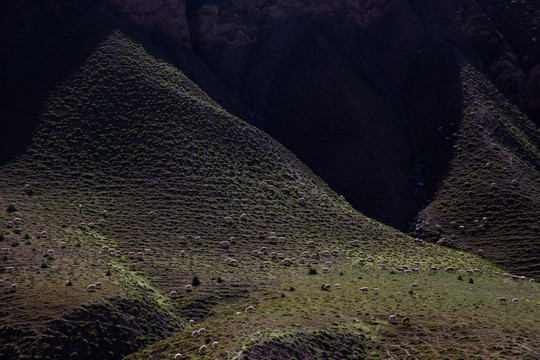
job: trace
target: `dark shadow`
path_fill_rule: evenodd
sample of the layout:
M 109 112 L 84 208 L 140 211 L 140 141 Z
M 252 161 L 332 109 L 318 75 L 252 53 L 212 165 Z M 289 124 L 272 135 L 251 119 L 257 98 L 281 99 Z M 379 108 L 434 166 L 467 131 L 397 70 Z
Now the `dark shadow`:
M 0 165 L 4 164 L 24 152 L 31 142 L 34 132 L 40 121 L 39 116 L 45 110 L 43 106 L 53 90 L 78 70 L 94 49 L 115 27 L 115 19 L 101 2 L 74 2 L 70 7 L 62 9 L 62 15 L 53 16 L 53 10 L 42 4 L 37 5 L 33 2 L 20 2 L 26 5 L 19 8 L 3 6 L 3 23 L 0 28 L 2 35 L 1 41 L 3 54 L 0 59 L 0 117 L 1 121 L 0 142 Z M 25 26 L 23 31 L 16 26 Z
M 426 46 L 417 52 L 416 57 L 412 63 L 402 92 L 404 108 L 411 125 L 416 144 L 417 170 L 418 181 L 416 194 L 425 206 L 431 201 L 440 183 L 448 171 L 453 155 L 453 147 L 456 141 L 462 117 L 462 105 L 463 101 L 460 71 L 460 60 L 457 51 L 452 45 L 442 42 L 435 42 Z

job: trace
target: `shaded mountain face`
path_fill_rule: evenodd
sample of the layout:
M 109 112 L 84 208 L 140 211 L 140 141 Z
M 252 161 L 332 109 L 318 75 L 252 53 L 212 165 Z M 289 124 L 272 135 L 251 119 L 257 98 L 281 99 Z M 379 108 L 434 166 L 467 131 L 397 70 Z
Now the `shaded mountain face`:
M 181 1 L 164 0 L 152 2 L 125 0 L 105 0 L 104 4 L 138 27 L 162 53 L 224 108 L 263 129 L 287 147 L 335 190 L 366 215 L 403 230 L 422 228 L 426 224 L 417 214 L 438 200 L 438 191 L 453 170 L 452 164 L 459 141 L 474 141 L 470 133 L 461 131 L 467 108 L 465 104 L 463 67 L 470 64 L 503 92 L 498 102 L 509 100 L 526 111 L 531 119 L 537 119 L 540 94 L 538 83 L 540 57 L 537 39 L 538 4 L 533 1 L 450 1 L 438 2 L 424 0 L 394 1 L 387 0 L 355 1 Z M 23 24 L 15 39 L 34 42 L 62 25 L 63 21 L 70 18 L 72 9 L 67 3 L 22 1 L 15 4 L 3 5 L 4 27 Z M 20 120 L 20 113 L 2 109 L 13 131 L 31 134 L 32 128 Z M 6 160 L 25 146 L 24 142 L 6 137 L 2 154 Z M 9 38 L 1 40 L 18 55 L 17 41 Z M 503 145 L 519 142 L 515 134 L 501 140 Z M 532 164 L 539 160 L 530 151 L 522 160 Z M 523 191 L 518 185 L 506 194 L 510 198 Z M 2 62 L 9 65 L 17 57 L 3 54 Z M 528 229 L 535 222 L 535 217 L 516 227 Z M 481 216 L 483 206 L 476 206 L 474 217 Z M 34 106 L 28 106 L 26 118 L 31 118 Z M 509 156 L 518 161 L 521 155 L 511 151 Z M 503 210 L 500 216 L 514 216 Z M 455 180 L 449 186 L 462 186 Z M 536 181 L 538 174 L 527 174 Z M 526 239 L 533 235 L 526 229 Z

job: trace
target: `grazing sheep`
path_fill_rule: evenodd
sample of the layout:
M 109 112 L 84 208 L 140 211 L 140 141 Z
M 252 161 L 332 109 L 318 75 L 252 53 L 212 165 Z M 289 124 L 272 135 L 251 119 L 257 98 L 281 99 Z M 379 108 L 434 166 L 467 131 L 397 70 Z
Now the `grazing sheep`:
M 252 252 L 252 256 L 258 257 L 260 254 L 261 253 L 257 250 L 253 250 Z
M 291 264 L 295 264 L 297 261 L 298 260 L 294 257 L 290 258 L 289 259 L 289 260 Z
M 221 247 L 226 248 L 228 248 L 230 245 L 229 241 L 224 240 L 226 241 L 221 241 L 220 243 Z
M 326 261 L 324 264 L 325 267 L 329 267 L 331 264 L 331 262 L 330 261 Z
M 186 254 L 184 250 L 181 250 L 180 253 L 181 256 L 185 256 L 185 254 Z
M 379 292 L 379 288 L 373 288 L 372 291 L 375 292 Z
M 225 222 L 229 223 L 227 224 L 232 224 L 233 222 L 233 218 L 229 216 L 225 216 L 227 217 L 224 217 Z
M 169 295 L 171 298 L 175 298 L 177 295 L 177 291 L 173 291 L 175 290 L 171 291 Z
M 390 315 L 388 319 L 388 322 L 391 324 L 396 324 L 398 323 L 398 319 L 396 315 Z
M 86 227 L 86 223 L 84 222 L 80 222 L 79 225 L 80 228 L 83 229 Z
M 219 348 L 218 347 L 218 343 L 219 342 L 215 341 L 212 343 L 212 348 L 215 349 Z
M 308 241 L 307 246 L 315 246 L 315 242 L 313 241 Z
M 444 270 L 447 272 L 452 273 L 455 271 L 455 268 L 453 267 L 448 267 Z
M 154 210 L 150 210 L 147 214 L 149 215 L 147 216 L 153 217 L 155 214 Z
M 191 326 L 192 325 L 196 322 L 195 321 L 194 319 L 190 319 L 189 321 Z
M 270 256 L 273 260 L 274 259 L 277 257 L 277 253 L 276 252 L 272 252 L 271 254 L 270 252 Z
M 95 283 L 96 289 L 101 289 L 102 287 L 102 283 L 101 282 L 97 282 Z
M 66 248 L 67 246 L 67 242 L 64 242 L 64 241 L 60 243 L 60 247 L 62 248 Z
M 483 254 L 483 250 L 482 249 L 478 249 L 480 250 L 477 250 L 477 254 L 480 256 L 484 255 Z
M 40 232 L 40 237 L 47 237 L 48 234 L 47 231 L 44 231 Z
M 319 255 L 318 253 L 314 253 L 311 255 L 311 259 L 319 259 Z
M 279 243 L 283 243 L 285 239 L 284 237 L 277 237 L 277 242 Z
M 337 289 L 340 289 L 341 288 L 341 284 L 340 283 L 337 283 L 333 286 Z
M 102 250 L 109 251 L 110 249 L 110 247 L 105 245 L 103 245 L 102 248 Z
M 329 251 L 325 250 L 326 251 L 322 251 L 321 255 L 325 257 L 330 257 L 331 255 L 331 253 Z
M 93 228 L 94 226 L 94 222 L 90 222 L 86 225 L 88 225 L 88 227 Z
M 134 259 L 135 257 L 135 252 L 131 251 L 128 253 L 128 257 L 131 259 Z
M 410 322 L 410 318 L 408 316 L 404 316 L 406 317 L 403 317 L 402 322 L 403 325 L 411 325 Z
M 191 335 L 193 337 L 197 335 L 199 335 L 199 330 L 194 330 Z
M 147 248 L 143 251 L 148 254 L 152 253 L 152 250 L 148 248 Z
M 282 260 L 282 264 L 285 265 L 289 265 L 291 264 L 290 259 L 286 258 Z
M 9 221 L 6 223 L 6 227 L 8 228 L 12 228 L 14 225 L 13 221 Z
M 368 256 L 366 259 L 366 260 L 371 262 L 375 260 L 374 259 L 372 256 Z
M 142 252 L 138 252 L 137 251 L 136 256 L 138 259 L 143 259 L 144 257 L 144 253 Z
M 497 300 L 501 303 L 506 303 L 507 299 L 506 297 L 500 297 L 495 299 Z
M 2 253 L 5 254 L 9 254 L 11 251 L 11 249 L 9 248 L 2 248 Z
M 248 306 L 245 310 L 246 313 L 250 311 L 253 311 L 254 310 L 254 306 Z
M 247 218 L 247 214 L 244 213 L 240 215 L 240 220 L 246 220 Z
M 333 256 L 339 256 L 339 251 L 337 250 L 332 250 L 331 253 Z
M 12 292 L 12 293 L 17 291 L 17 284 L 13 283 L 10 287 L 10 292 Z
M 268 233 L 269 238 L 270 237 L 275 236 L 273 237 L 277 236 L 277 233 L 272 231 Z
M 96 290 L 96 286 L 95 284 L 91 284 L 87 286 L 86 290 L 90 292 L 94 292 Z
M 438 268 L 434 266 L 433 265 L 430 269 L 430 271 L 434 272 L 438 271 Z
M 2 279 L 0 279 L 0 287 L 3 286 L 4 280 Z
M 192 285 L 185 285 L 185 291 L 187 292 L 191 292 L 192 290 Z
M 181 359 L 182 358 L 182 354 L 181 353 L 177 353 L 177 355 L 176 353 L 174 359 L 177 360 Z
M 513 298 L 511 301 L 512 303 L 519 302 L 519 298 Z
M 21 219 L 17 217 L 18 218 L 14 218 L 13 221 L 14 224 L 20 224 L 18 223 L 22 220 Z
M 8 272 L 14 272 L 14 270 L 15 270 L 13 266 L 7 266 L 6 268 L 5 266 L 5 271 Z
M 420 286 L 416 283 L 412 283 L 410 286 L 410 287 L 417 288 Z
M 98 222 L 99 225 L 104 225 L 106 221 L 104 220 L 106 219 L 100 219 Z
M 264 247 L 264 246 L 260 248 L 259 251 L 261 254 L 266 254 L 267 252 L 267 247 Z
M 201 328 L 197 331 L 199 331 L 199 334 L 203 334 L 206 330 L 205 328 Z
M 351 245 L 355 247 L 359 247 L 360 244 L 358 240 L 353 240 L 351 243 Z
M 49 254 L 54 255 L 54 251 L 55 253 L 54 249 L 48 249 L 47 252 Z
M 415 268 L 411 269 L 411 272 L 415 273 L 419 273 L 420 271 L 420 269 L 418 268 Z
M 496 271 L 492 271 L 492 274 L 495 275 L 499 276 L 500 274 L 500 273 Z
M 306 261 L 304 258 L 300 258 L 298 261 L 299 264 L 305 264 L 305 260 Z
M 136 264 L 134 263 L 133 263 L 129 265 L 130 270 L 131 269 L 135 269 L 136 268 Z
M 361 286 L 360 291 L 364 293 L 369 291 L 369 288 L 367 287 L 362 287 Z
M 78 209 L 79 213 L 83 212 L 82 211 L 82 207 L 83 208 L 82 204 L 79 204 Z
M 202 345 L 199 349 L 198 352 L 199 354 L 203 354 L 205 353 L 207 348 L 206 345 Z
M 364 263 L 365 261 L 365 259 L 361 258 L 360 258 L 358 262 L 359 263 Z
M 331 284 L 325 284 L 322 289 L 325 291 L 329 291 L 331 288 Z
M 320 270 L 324 273 L 328 273 L 329 271 L 330 270 L 326 267 L 324 267 Z

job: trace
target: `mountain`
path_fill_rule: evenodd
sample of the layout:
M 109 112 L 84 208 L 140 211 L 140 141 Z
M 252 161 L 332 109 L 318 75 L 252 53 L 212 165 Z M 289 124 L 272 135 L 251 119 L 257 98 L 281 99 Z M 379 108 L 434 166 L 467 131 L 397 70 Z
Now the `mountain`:
M 531 277 L 537 273 L 538 175 L 538 130 L 504 88 L 480 69 L 469 54 L 447 41 L 429 41 L 402 65 L 396 41 L 367 46 L 380 30 L 397 37 L 417 33 L 401 25 L 406 14 L 435 14 L 446 9 L 419 3 L 360 2 L 301 5 L 283 2 L 245 3 L 151 2 L 22 2 L 2 4 L 2 29 L 17 29 L 2 37 L 1 75 L 2 117 L 0 164 L 1 270 L 0 358 L 152 359 L 189 358 L 281 359 L 286 358 L 535 358 L 540 352 L 538 337 L 539 287 Z M 200 39 L 222 20 L 233 34 L 235 13 L 250 26 L 267 28 L 273 40 L 259 43 L 261 53 L 249 63 L 227 55 L 233 48 L 221 38 L 222 55 L 217 56 L 215 41 Z M 351 61 L 332 27 L 317 27 L 337 8 L 345 17 L 366 13 L 366 37 L 349 43 L 365 49 L 365 58 L 376 55 L 400 68 L 377 61 Z M 396 201 L 405 203 L 386 218 L 369 219 L 339 195 L 341 189 L 317 172 L 315 155 L 323 156 L 338 181 L 350 182 L 361 171 L 367 182 L 365 203 L 381 213 Z M 258 65 L 259 80 L 247 75 L 252 90 L 237 97 L 237 89 L 218 68 L 218 61 L 230 61 L 230 66 Z M 266 133 L 231 113 L 307 147 L 305 154 Z M 381 222 L 409 221 L 421 210 L 410 235 Z M 262 113 L 253 101 L 266 98 L 272 106 Z M 283 70 L 279 82 L 265 85 L 265 68 L 270 78 Z M 401 200 L 393 200 L 380 187 L 388 186 Z M 263 60 L 269 52 L 281 57 L 275 61 Z M 265 23 L 263 14 L 283 22 Z M 390 314 L 397 316 L 398 324 L 389 323 Z M 339 114 L 322 122 L 323 114 Z M 305 85 L 319 78 L 319 87 Z M 449 247 L 464 248 L 477 254 L 458 251 Z M 351 106 L 334 107 L 347 99 Z M 291 135 L 302 129 L 306 137 Z

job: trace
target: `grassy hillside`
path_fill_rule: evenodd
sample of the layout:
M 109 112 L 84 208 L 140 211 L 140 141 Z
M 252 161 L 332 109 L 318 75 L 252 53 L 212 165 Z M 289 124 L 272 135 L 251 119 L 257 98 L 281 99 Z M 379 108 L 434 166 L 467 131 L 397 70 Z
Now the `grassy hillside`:
M 538 197 L 540 180 L 540 133 L 529 119 L 515 106 L 510 104 L 490 82 L 474 68 L 447 51 L 444 57 L 448 63 L 453 61 L 453 87 L 459 92 L 463 107 L 456 106 L 456 101 L 431 105 L 424 104 L 425 116 L 418 119 L 419 127 L 423 128 L 426 149 L 434 149 L 435 158 L 440 154 L 449 158 L 449 165 L 436 190 L 433 200 L 421 214 L 417 226 L 417 235 L 429 240 L 475 252 L 481 250 L 484 256 L 498 264 L 525 275 L 534 276 L 540 274 L 540 268 L 537 260 L 540 255 L 539 236 L 540 201 Z M 460 110 L 460 120 L 451 124 L 445 123 L 443 114 L 455 113 Z M 433 70 L 437 57 L 422 62 L 423 67 Z M 422 121 L 430 122 L 432 126 L 423 126 Z
M 491 273 L 496 268 L 479 257 L 420 242 L 358 213 L 272 138 L 222 110 L 177 69 L 153 56 L 154 52 L 105 8 L 97 7 L 85 11 L 48 39 L 35 53 L 26 55 L 9 76 L 19 81 L 2 86 L 2 94 L 12 94 L 9 111 L 15 115 L 21 108 L 34 132 L 25 133 L 27 146 L 11 153 L 0 166 L 2 244 L 1 271 L 0 359 L 118 359 L 141 348 L 132 358 L 171 358 L 179 351 L 187 358 L 197 358 L 199 346 L 219 341 L 218 349 L 198 358 L 265 358 L 270 351 L 272 358 L 443 358 L 523 358 L 540 353 L 538 337 L 540 296 L 537 283 L 511 280 Z M 411 325 L 389 325 L 386 320 L 390 314 L 411 316 Z M 495 297 L 520 297 L 520 303 L 498 304 Z M 62 77 L 45 70 L 71 68 Z M 87 292 L 87 285 L 102 282 L 101 289 Z M 36 80 L 45 92 L 30 91 Z M 203 335 L 192 336 L 193 329 L 207 328 Z M 401 267 L 418 268 L 418 272 L 399 271 Z M 326 283 L 333 284 L 329 292 L 321 289 Z M 10 284 L 17 283 L 17 292 L 10 292 Z M 445 267 L 455 267 L 455 272 L 444 272 Z M 466 271 L 475 268 L 481 271 L 470 274 Z M 369 286 L 367 294 L 358 290 Z M 68 45 L 71 50 L 57 53 Z

